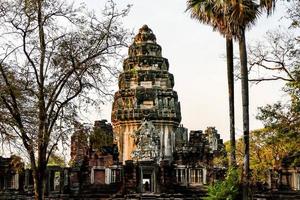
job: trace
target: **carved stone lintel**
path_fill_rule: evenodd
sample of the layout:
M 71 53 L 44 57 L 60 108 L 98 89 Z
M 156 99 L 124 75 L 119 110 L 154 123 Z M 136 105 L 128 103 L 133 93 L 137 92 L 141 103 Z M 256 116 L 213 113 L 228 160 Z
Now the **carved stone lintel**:
M 135 141 L 136 148 L 132 153 L 132 158 L 137 161 L 142 161 L 153 160 L 158 161 L 160 156 L 159 154 L 160 150 L 160 142 L 159 133 L 151 121 L 144 120 L 144 121 L 140 127 L 132 136 L 134 139 L 134 143 Z

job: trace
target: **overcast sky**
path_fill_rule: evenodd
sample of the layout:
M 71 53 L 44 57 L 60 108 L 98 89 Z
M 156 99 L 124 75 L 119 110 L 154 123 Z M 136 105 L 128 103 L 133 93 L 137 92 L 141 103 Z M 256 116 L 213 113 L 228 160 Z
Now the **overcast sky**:
M 175 89 L 178 93 L 181 104 L 182 124 L 190 130 L 203 130 L 208 126 L 215 126 L 224 140 L 229 140 L 229 128 L 226 62 L 224 58 L 225 54 L 225 40 L 208 26 L 201 24 L 194 20 L 190 19 L 189 14 L 185 12 L 186 6 L 186 0 L 115 0 L 119 8 L 123 8 L 128 4 L 132 4 L 132 8 L 128 16 L 123 19 L 124 25 L 136 34 L 142 25 L 147 24 L 153 31 L 157 38 L 157 42 L 162 46 L 163 56 L 169 60 L 170 66 L 170 72 L 174 75 L 175 81 Z M 261 123 L 255 119 L 257 112 L 257 107 L 262 106 L 268 103 L 274 103 L 282 98 L 282 94 L 280 90 L 282 83 L 278 82 L 264 83 L 257 85 L 250 85 L 250 129 L 255 129 L 263 126 Z M 279 25 L 285 23 L 280 19 L 283 14 L 283 6 L 279 5 L 274 16 L 268 18 L 262 17 L 258 20 L 257 25 L 247 32 L 247 42 L 252 43 L 258 40 L 262 40 L 266 32 L 271 29 L 275 29 Z M 236 128 L 238 137 L 242 135 L 242 114 L 240 81 L 236 81 L 236 105 Z M 87 118 L 92 122 L 97 119 L 106 119 L 110 122 L 111 106 L 111 101 L 107 105 L 103 106 L 101 112 L 97 111 L 89 114 Z M 89 8 L 94 9 L 99 13 L 103 5 L 105 0 L 83 0 Z

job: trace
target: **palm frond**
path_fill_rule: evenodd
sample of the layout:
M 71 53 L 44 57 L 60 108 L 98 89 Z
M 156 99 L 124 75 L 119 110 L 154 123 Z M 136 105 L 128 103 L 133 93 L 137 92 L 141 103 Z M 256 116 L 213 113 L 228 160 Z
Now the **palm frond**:
M 262 10 L 266 10 L 267 14 L 269 15 L 273 13 L 275 9 L 276 1 L 278 0 L 260 0 L 260 8 L 262 8 Z
M 236 38 L 239 37 L 240 30 L 243 30 L 250 27 L 255 24 L 257 19 L 261 14 L 260 10 L 260 6 L 252 0 L 187 0 L 187 7 L 186 11 L 189 11 L 191 18 L 195 19 L 202 23 L 212 26 L 213 30 L 220 32 L 224 36 Z M 272 1 L 270 0 L 260 0 L 263 1 Z

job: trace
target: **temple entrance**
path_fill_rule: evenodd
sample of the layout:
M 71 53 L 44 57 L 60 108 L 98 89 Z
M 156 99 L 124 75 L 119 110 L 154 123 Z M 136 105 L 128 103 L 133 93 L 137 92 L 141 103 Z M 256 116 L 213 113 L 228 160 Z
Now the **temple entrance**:
M 153 169 L 147 169 L 145 170 L 144 168 L 142 175 L 142 193 L 151 193 L 155 192 L 155 174 Z
M 153 166 L 140 166 L 140 192 L 143 193 L 155 193 L 156 191 L 156 178 L 155 167 Z
M 143 193 L 150 193 L 151 191 L 151 176 L 149 176 L 145 175 L 143 178 L 142 182 L 143 184 Z

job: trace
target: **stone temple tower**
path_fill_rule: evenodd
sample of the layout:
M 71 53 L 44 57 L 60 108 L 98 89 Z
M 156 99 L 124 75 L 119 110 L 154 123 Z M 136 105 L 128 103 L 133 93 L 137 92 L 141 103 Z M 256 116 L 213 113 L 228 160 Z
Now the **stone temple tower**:
M 168 72 L 169 68 L 168 60 L 162 56 L 162 51 L 161 46 L 156 43 L 156 38 L 151 29 L 146 25 L 139 29 L 139 33 L 135 36 L 133 44 L 129 47 L 128 56 L 124 61 L 123 66 L 123 71 L 119 76 L 119 90 L 115 93 L 112 111 L 112 122 L 116 141 L 118 145 L 120 156 L 120 162 L 133 159 L 133 152 L 136 151 L 137 146 L 144 146 L 140 144 L 138 145 L 134 136 L 137 131 L 144 127 L 153 126 L 158 135 L 159 147 L 155 155 L 159 155 L 160 159 L 168 160 L 172 159 L 172 155 L 175 148 L 175 132 L 178 127 L 181 120 L 180 104 L 178 101 L 178 94 L 173 90 L 174 84 L 174 78 L 172 74 Z M 151 134 L 146 134 L 145 137 L 150 137 Z

